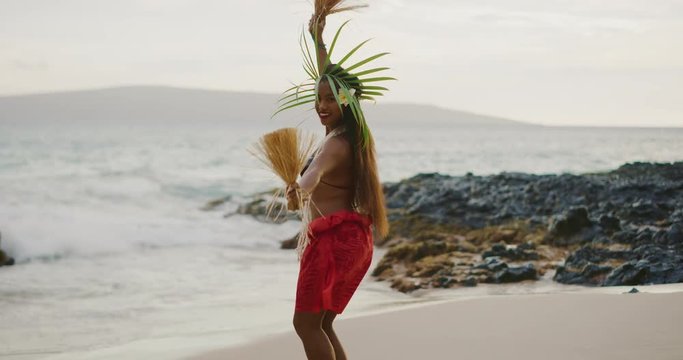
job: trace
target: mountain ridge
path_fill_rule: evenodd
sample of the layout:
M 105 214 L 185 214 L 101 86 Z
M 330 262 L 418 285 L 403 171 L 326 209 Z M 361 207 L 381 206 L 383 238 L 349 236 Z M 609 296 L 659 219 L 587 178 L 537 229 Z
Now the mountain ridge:
M 67 122 L 130 121 L 144 119 L 146 121 L 183 122 L 190 120 L 201 122 L 211 122 L 240 121 L 246 119 L 260 119 L 267 120 L 275 109 L 279 94 L 156 85 L 126 85 L 119 86 L 0 96 L 0 122 Z M 367 117 L 380 122 L 389 122 L 397 124 L 443 124 L 467 126 L 545 126 L 465 111 L 454 110 L 427 104 L 396 102 L 374 104 L 363 102 L 363 107 Z M 292 110 L 302 112 L 307 107 L 303 107 L 299 110 Z

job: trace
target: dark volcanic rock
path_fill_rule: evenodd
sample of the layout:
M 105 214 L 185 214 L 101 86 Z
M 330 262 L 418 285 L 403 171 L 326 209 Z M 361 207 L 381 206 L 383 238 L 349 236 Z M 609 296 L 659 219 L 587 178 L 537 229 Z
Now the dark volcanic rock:
M 462 283 L 462 285 L 468 287 L 472 287 L 477 285 L 477 281 L 475 277 L 473 276 L 467 276 Z
M 558 267 L 553 278 L 554 280 L 562 283 L 571 284 L 597 285 L 602 283 L 607 274 L 614 269 L 610 266 L 606 266 L 589 263 L 575 271 L 568 271 L 564 265 Z
M 537 272 L 533 264 L 525 264 L 527 265 L 516 267 L 506 267 L 500 270 L 495 273 L 489 278 L 487 282 L 500 283 L 504 283 L 517 282 L 525 280 L 537 280 Z
M 7 266 L 14 265 L 15 261 L 14 258 L 11 257 L 7 255 L 4 251 L 0 249 L 0 266 Z
M 582 247 L 566 258 L 565 263 L 567 264 L 571 264 L 577 267 L 581 267 L 591 263 L 596 263 L 605 261 L 609 259 L 612 259 L 624 261 L 628 258 L 630 252 L 627 250 L 614 250 L 602 248 L 597 248 L 587 244 L 586 246 Z
M 8 255 L 1 249 L 0 250 L 0 266 L 7 266 L 14 265 L 15 261 L 14 258 L 13 258 Z M 0 243 L 2 236 L 0 232 L 0 234 Z
M 484 280 L 484 282 L 491 283 L 502 283 L 517 282 L 525 280 L 536 280 L 538 274 L 533 264 L 529 263 L 522 266 L 510 266 L 506 263 L 500 260 L 500 258 L 496 256 L 484 258 L 484 262 L 472 266 L 472 269 L 483 269 L 488 271 L 489 275 Z M 469 280 L 471 283 L 472 279 Z
M 623 264 L 609 274 L 603 283 L 605 286 L 616 285 L 628 285 L 647 284 L 647 280 L 649 275 L 649 263 L 645 260 L 641 260 L 637 262 L 631 261 Z
M 599 217 L 598 222 L 602 229 L 605 233 L 610 234 L 621 229 L 620 220 L 613 216 L 604 214 Z
M 583 283 L 603 286 L 672 283 L 683 282 L 683 247 L 678 236 L 680 224 L 675 223 L 668 228 L 655 231 L 649 228 L 640 228 L 627 244 L 632 245 L 622 250 L 610 250 L 587 245 L 572 253 L 566 260 L 564 265 L 559 267 L 554 278 L 557 282 L 579 284 Z M 599 269 L 598 273 L 592 270 Z
M 298 238 L 299 234 L 298 233 L 291 238 L 284 240 L 280 241 L 281 247 L 279 248 L 284 249 L 296 249 L 296 248 L 298 244 Z
M 624 263 L 609 274 L 603 284 L 604 286 L 617 285 L 628 285 L 649 284 L 672 283 L 683 282 L 683 253 L 676 251 L 671 248 L 663 248 L 654 244 L 647 244 L 636 248 L 631 255 L 629 261 Z
M 683 215 L 681 208 L 683 197 L 683 162 L 667 163 L 648 163 L 636 162 L 626 164 L 613 171 L 601 173 L 546 175 L 538 175 L 510 172 L 487 176 L 450 176 L 433 173 L 417 175 L 396 183 L 388 183 L 384 185 L 387 206 L 394 220 L 408 214 L 420 214 L 434 224 L 454 224 L 464 228 L 479 228 L 489 225 L 501 224 L 514 218 L 533 219 L 532 223 L 547 224 L 549 218 L 557 214 L 564 214 L 570 227 L 559 226 L 559 235 L 567 234 L 564 230 L 571 232 L 574 227 L 583 227 L 595 222 L 602 225 L 602 221 L 589 219 L 588 213 L 598 219 L 603 215 L 609 216 L 604 225 L 616 226 L 616 219 L 642 224 L 654 224 L 675 214 L 680 219 Z
M 481 256 L 485 258 L 493 256 L 497 256 L 505 258 L 512 260 L 538 260 L 539 256 L 536 252 L 529 250 L 536 247 L 533 243 L 529 242 L 519 246 L 513 245 L 507 245 L 503 243 L 498 243 L 494 244 L 490 249 L 483 252 Z
M 273 202 L 271 210 L 269 207 L 274 190 L 254 194 L 251 199 L 245 203 L 240 204 L 234 212 L 225 213 L 224 217 L 228 217 L 237 214 L 250 215 L 260 221 L 268 223 L 283 223 L 289 220 L 297 220 L 298 218 L 296 212 L 288 211 L 284 199 L 280 198 Z M 206 207 L 213 203 L 211 202 L 203 207 Z M 214 200 L 214 202 L 218 202 L 219 200 Z
M 568 284 L 609 285 L 681 282 L 683 246 L 683 162 L 667 163 L 649 163 L 635 162 L 622 165 L 614 171 L 582 174 L 538 175 L 508 172 L 487 176 L 450 176 L 433 173 L 418 175 L 400 182 L 384 184 L 391 229 L 389 237 L 375 245 L 387 246 L 391 249 L 372 274 L 381 280 L 424 275 L 422 283 L 412 277 L 412 286 L 453 286 L 453 278 L 462 286 L 475 286 L 477 282 L 499 282 L 536 278 L 547 269 L 556 269 L 554 280 Z M 458 265 L 416 273 L 412 266 L 417 260 L 389 256 L 392 249 L 418 248 L 420 244 L 434 239 L 447 240 L 457 236 L 464 238 L 470 253 L 481 253 L 480 257 L 444 250 Z M 508 262 L 531 261 L 530 265 L 512 266 Z M 522 221 L 525 226 L 507 229 Z M 558 261 L 561 254 L 567 257 L 563 263 Z
M 483 263 L 480 263 L 472 266 L 473 269 L 484 269 L 492 272 L 496 272 L 507 268 L 509 266 L 505 262 L 501 261 L 499 257 L 495 256 L 493 257 L 489 257 L 485 258 Z
M 580 244 L 591 241 L 600 232 L 588 217 L 588 212 L 586 207 L 572 207 L 560 215 L 551 216 L 548 233 L 544 241 L 554 245 L 563 245 Z
M 200 209 L 201 210 L 207 211 L 212 210 L 224 204 L 232 199 L 232 195 L 228 195 L 223 197 L 212 200 L 203 205 Z
M 421 287 L 419 283 L 413 280 L 405 278 L 398 278 L 394 280 L 393 281 L 391 287 L 401 292 L 406 293 L 411 292 L 420 288 Z

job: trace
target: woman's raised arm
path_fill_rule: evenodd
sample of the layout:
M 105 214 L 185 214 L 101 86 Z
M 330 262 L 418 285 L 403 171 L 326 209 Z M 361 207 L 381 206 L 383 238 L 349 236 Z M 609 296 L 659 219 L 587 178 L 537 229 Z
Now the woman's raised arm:
M 309 32 L 314 39 L 317 44 L 317 54 L 318 68 L 321 73 L 325 71 L 324 66 L 328 54 L 325 45 L 323 41 L 323 33 L 325 25 L 325 17 L 319 15 L 313 14 L 309 22 Z

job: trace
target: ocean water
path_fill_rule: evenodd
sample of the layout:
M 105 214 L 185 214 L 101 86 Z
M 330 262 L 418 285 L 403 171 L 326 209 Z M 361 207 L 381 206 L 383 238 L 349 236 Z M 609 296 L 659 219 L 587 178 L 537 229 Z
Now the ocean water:
M 241 215 L 225 217 L 249 194 L 279 185 L 279 181 L 245 150 L 258 136 L 274 128 L 197 125 L 178 127 L 139 124 L 12 126 L 0 124 L 0 246 L 17 260 L 17 265 L 0 268 L 0 359 L 179 359 L 197 351 L 251 340 L 269 332 L 291 330 L 298 262 L 293 251 L 279 249 L 279 241 L 295 235 L 299 223 L 265 224 Z M 540 174 L 610 170 L 631 161 L 683 161 L 683 129 L 640 128 L 484 127 L 459 128 L 446 125 L 399 127 L 386 123 L 373 127 L 382 181 L 395 181 L 423 172 L 486 175 L 510 170 Z M 485 286 L 453 291 L 420 291 L 407 295 L 391 290 L 386 282 L 376 282 L 367 277 L 341 317 L 350 317 L 451 298 L 534 292 L 580 291 L 583 287 L 554 284 L 548 277 L 534 284 Z M 208 211 L 200 209 L 206 202 L 225 196 L 232 197 L 223 205 Z M 373 267 L 386 250 L 375 249 Z

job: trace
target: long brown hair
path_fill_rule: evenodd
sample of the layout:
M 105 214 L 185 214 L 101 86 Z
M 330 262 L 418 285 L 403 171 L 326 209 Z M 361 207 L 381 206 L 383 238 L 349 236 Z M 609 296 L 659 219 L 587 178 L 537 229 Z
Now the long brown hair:
M 380 238 L 384 238 L 388 233 L 389 229 L 388 219 L 386 214 L 385 199 L 377 167 L 374 139 L 369 131 L 369 138 L 365 147 L 362 146 L 362 137 L 361 130 L 350 106 L 342 106 L 342 121 L 347 130 L 343 134 L 352 146 L 353 156 L 353 172 L 355 183 L 353 190 L 353 205 L 356 210 L 371 217 L 376 233 Z M 328 69 L 334 68 L 336 73 L 346 72 L 335 64 L 330 64 Z M 362 88 L 355 87 L 355 97 L 361 96 Z M 328 82 L 324 76 L 320 82 Z M 352 79 L 349 84 L 357 84 Z

